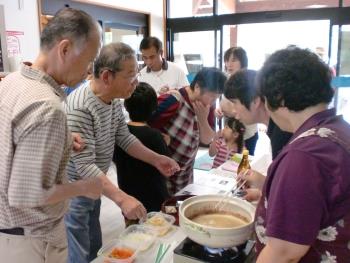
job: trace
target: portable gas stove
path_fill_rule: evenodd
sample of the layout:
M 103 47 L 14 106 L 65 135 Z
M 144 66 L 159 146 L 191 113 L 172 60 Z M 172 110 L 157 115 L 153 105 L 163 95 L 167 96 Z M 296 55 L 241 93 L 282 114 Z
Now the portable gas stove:
M 174 263 L 196 263 L 200 262 L 209 263 L 252 263 L 254 259 L 254 241 L 248 241 L 244 244 L 240 245 L 236 247 L 228 248 L 211 248 L 200 245 L 194 242 L 188 238 L 187 238 L 177 246 L 174 251 Z

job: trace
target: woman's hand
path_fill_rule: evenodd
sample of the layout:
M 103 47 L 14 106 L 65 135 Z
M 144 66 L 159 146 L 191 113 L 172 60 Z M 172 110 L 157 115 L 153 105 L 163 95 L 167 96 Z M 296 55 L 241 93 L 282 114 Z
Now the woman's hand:
M 249 188 L 244 190 L 246 194 L 242 197 L 249 202 L 252 202 L 259 201 L 262 195 L 262 194 L 261 190 L 260 190 L 256 188 Z
M 256 188 L 260 190 L 261 191 L 265 181 L 265 176 L 254 170 L 251 169 L 246 172 L 247 171 L 245 171 L 237 175 L 237 181 L 244 181 L 246 182 L 245 185 L 246 188 Z
M 196 115 L 198 119 L 199 122 L 204 123 L 204 122 L 208 122 L 208 117 L 210 109 L 210 105 L 205 106 L 202 102 L 198 101 L 194 101 L 192 104 Z

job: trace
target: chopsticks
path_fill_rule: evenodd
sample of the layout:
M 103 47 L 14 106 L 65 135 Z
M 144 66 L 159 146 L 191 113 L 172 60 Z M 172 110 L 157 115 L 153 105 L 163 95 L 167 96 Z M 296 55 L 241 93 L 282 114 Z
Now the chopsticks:
M 157 255 L 154 263 L 160 263 L 171 246 L 171 244 L 166 244 L 166 245 L 162 243 L 161 243 L 158 248 Z
M 219 210 L 223 208 L 227 203 L 226 201 L 228 200 L 232 192 L 232 196 L 238 195 L 236 194 L 242 189 L 245 184 L 247 180 L 240 180 L 238 181 L 237 181 L 235 186 L 224 194 L 222 198 L 221 198 L 217 204 L 215 204 L 214 209 L 215 210 Z M 247 172 L 249 171 L 245 171 L 245 175 Z

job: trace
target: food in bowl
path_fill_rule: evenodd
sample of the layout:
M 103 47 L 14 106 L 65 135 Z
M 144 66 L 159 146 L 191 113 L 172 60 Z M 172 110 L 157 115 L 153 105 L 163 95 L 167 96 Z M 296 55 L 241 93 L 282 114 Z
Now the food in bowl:
M 115 239 L 117 240 L 113 240 L 103 247 L 98 251 L 98 256 L 103 255 L 104 257 L 104 263 L 130 263 L 134 262 L 138 252 L 138 250 L 125 245 L 123 241 L 119 239 Z
M 150 212 L 149 214 L 148 212 L 146 219 L 142 219 L 141 218 L 140 223 L 150 227 L 156 232 L 158 236 L 163 236 L 168 233 L 171 229 L 172 225 L 175 221 L 175 219 L 173 216 L 169 215 L 159 212 Z
M 239 227 L 245 225 L 249 223 L 249 220 L 243 216 L 239 214 L 235 213 L 230 213 L 226 212 L 222 211 L 224 212 L 206 212 L 202 214 L 196 215 L 191 218 L 190 219 L 194 222 L 203 225 L 218 228 L 230 228 Z
M 131 249 L 127 248 L 119 247 L 115 247 L 110 253 L 108 256 L 109 258 L 116 259 L 126 259 L 131 258 L 135 251 Z
M 178 213 L 179 207 L 183 201 L 189 198 L 195 196 L 193 195 L 186 194 L 184 195 L 176 195 L 171 197 L 163 202 L 161 209 L 162 212 L 166 214 L 169 214 L 175 217 L 175 220 L 174 225 L 179 225 L 179 220 Z
M 253 224 L 255 212 L 255 207 L 246 201 L 235 197 L 230 197 L 222 210 L 218 211 L 215 208 L 216 204 L 222 199 L 222 195 L 203 195 L 189 198 L 182 203 L 179 209 L 180 226 L 183 231 L 190 239 L 199 244 L 213 248 L 224 248 L 233 247 L 245 243 L 250 237 L 253 231 Z M 241 224 L 236 224 L 236 222 L 242 220 Z
M 132 248 L 137 249 L 141 251 L 144 251 L 148 249 L 153 243 L 155 239 L 155 235 L 157 234 L 153 229 L 144 225 L 132 225 L 128 227 L 120 234 L 119 238 L 123 241 L 123 243 L 126 245 Z
M 170 214 L 176 214 L 177 212 L 177 210 L 176 206 L 165 206 L 164 209 L 165 209 L 165 213 Z

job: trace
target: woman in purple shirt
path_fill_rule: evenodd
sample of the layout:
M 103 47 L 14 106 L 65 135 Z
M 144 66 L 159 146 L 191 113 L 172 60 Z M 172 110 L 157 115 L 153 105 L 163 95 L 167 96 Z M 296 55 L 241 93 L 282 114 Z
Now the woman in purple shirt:
M 255 229 L 257 240 L 257 263 L 274 262 L 317 262 L 326 263 L 349 262 L 350 257 L 350 126 L 340 116 L 336 116 L 335 109 L 327 109 L 334 92 L 331 86 L 331 77 L 328 66 L 323 63 L 317 56 L 309 51 L 294 47 L 275 52 L 265 63 L 260 73 L 258 81 L 262 95 L 266 98 L 265 105 L 275 123 L 283 130 L 295 133 L 289 142 L 275 159 L 269 168 L 266 179 L 254 177 L 248 178 L 248 185 L 262 186 L 263 195 L 257 207 Z

